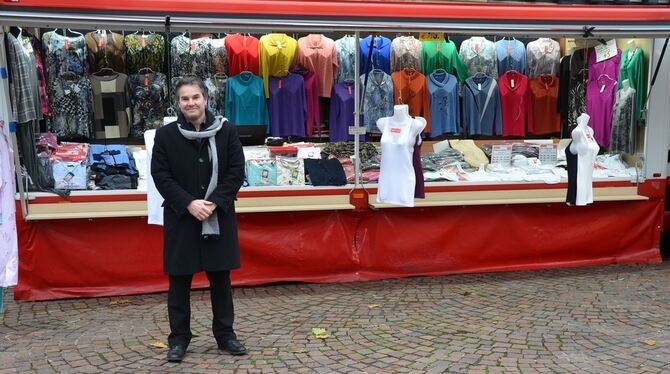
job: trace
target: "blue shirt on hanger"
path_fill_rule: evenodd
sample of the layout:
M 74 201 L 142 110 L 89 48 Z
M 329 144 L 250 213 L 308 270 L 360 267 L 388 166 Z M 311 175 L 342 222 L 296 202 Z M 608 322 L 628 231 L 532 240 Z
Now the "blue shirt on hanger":
M 228 79 L 225 97 L 226 102 L 225 107 L 226 118 L 232 123 L 236 125 L 269 125 L 269 118 L 267 105 L 264 91 L 263 80 L 259 77 L 249 72 L 243 72 Z
M 463 93 L 463 125 L 466 131 L 466 135 L 502 135 L 502 119 L 499 92 L 498 86 L 496 80 L 489 76 L 483 75 L 469 77 L 465 82 Z
M 460 121 L 459 88 L 458 80 L 454 75 L 450 74 L 443 70 L 436 70 L 428 76 L 427 82 L 430 104 L 430 111 L 431 127 L 430 136 L 434 137 L 446 134 L 455 134 L 460 132 Z
M 374 37 L 374 43 L 372 51 L 371 66 L 366 66 L 368 58 L 368 53 L 370 49 L 370 45 L 373 40 L 373 36 L 368 36 L 368 37 L 361 39 L 360 48 L 360 73 L 361 75 L 370 70 L 375 69 L 380 69 L 389 74 L 391 74 L 390 60 L 391 46 L 391 39 L 381 36 Z
M 497 63 L 498 76 L 502 76 L 506 71 L 513 70 L 525 75 L 526 73 L 526 48 L 522 41 L 515 39 L 503 39 L 495 42 Z

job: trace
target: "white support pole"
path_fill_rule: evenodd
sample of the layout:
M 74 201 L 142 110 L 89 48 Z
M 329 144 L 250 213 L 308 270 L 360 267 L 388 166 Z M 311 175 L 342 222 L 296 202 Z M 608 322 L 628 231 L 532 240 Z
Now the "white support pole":
M 666 52 L 659 69 L 656 81 L 649 94 L 645 142 L 644 147 L 645 155 L 644 166 L 646 178 L 666 178 L 669 166 L 668 159 L 668 153 L 670 150 L 670 109 L 668 105 L 670 102 L 670 46 Z M 648 84 L 651 84 L 652 76 L 658 65 L 665 39 L 659 38 L 653 40 L 650 58 L 650 75 L 648 79 Z

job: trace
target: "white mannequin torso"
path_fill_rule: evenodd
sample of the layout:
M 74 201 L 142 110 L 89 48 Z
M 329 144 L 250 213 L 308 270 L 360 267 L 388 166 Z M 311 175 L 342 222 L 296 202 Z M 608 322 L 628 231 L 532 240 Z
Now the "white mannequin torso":
M 416 139 L 426 126 L 426 120 L 420 117 L 413 118 L 409 115 L 407 105 L 395 105 L 393 116 L 380 118 L 376 123 L 382 133 L 382 137 L 380 141 L 382 150 L 377 201 L 383 203 L 387 203 L 410 207 L 414 206 L 414 197 L 416 178 L 412 160 Z
M 394 138 L 398 140 L 400 133 L 404 130 L 408 130 L 411 139 L 414 139 L 422 132 L 426 125 L 426 120 L 421 117 L 412 118 L 409 114 L 409 110 L 408 105 L 404 104 L 394 106 L 394 112 L 393 116 L 380 118 L 377 122 L 377 126 L 383 135 L 388 130 L 392 133 Z M 390 125 L 393 128 L 389 128 Z
M 568 152 L 577 156 L 577 167 L 575 173 L 572 177 L 576 179 L 576 188 L 575 205 L 585 205 L 593 202 L 593 191 L 592 187 L 594 163 L 597 155 L 600 148 L 593 135 L 593 129 L 587 125 L 591 116 L 584 113 L 577 118 L 577 125 L 571 133 L 572 140 Z M 568 173 L 570 180 L 571 174 L 570 169 Z

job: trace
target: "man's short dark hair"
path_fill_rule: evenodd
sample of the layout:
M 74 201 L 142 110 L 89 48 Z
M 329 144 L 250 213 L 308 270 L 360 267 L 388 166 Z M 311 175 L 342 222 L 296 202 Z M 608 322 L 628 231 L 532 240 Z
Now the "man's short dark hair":
M 203 81 L 198 76 L 192 75 L 188 75 L 183 77 L 179 78 L 175 85 L 175 96 L 178 102 L 179 100 L 179 95 L 178 93 L 180 88 L 185 85 L 194 85 L 199 87 L 204 97 L 208 99 L 208 90 Z

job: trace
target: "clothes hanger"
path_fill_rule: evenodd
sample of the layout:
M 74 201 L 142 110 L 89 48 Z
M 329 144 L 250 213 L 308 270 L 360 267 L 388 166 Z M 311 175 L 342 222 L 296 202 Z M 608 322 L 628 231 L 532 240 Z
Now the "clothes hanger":
M 287 69 L 283 69 L 278 71 L 276 77 L 281 77 L 279 78 L 285 77 L 290 73 Z
M 239 75 L 242 75 L 244 79 L 248 79 L 255 74 L 248 70 L 244 70 L 239 73 Z
M 606 77 L 611 80 L 613 80 L 608 74 L 604 73 L 603 73 L 599 75 L 598 80 L 599 80 L 604 77 Z
M 102 68 L 98 71 L 92 74 L 99 76 L 108 76 L 117 74 L 117 72 L 111 68 L 107 67 L 103 67 L 105 68 Z
M 65 78 L 68 79 L 76 79 L 80 77 L 75 73 L 71 71 L 67 70 L 68 71 L 64 71 L 59 74 L 60 76 Z
M 138 74 L 149 73 L 155 73 L 152 69 L 148 67 L 145 67 L 138 70 Z
M 83 36 L 83 34 L 81 32 L 75 31 L 69 28 L 66 30 L 69 31 L 71 33 L 76 35 Z
M 403 70 L 407 75 L 412 76 L 417 72 L 415 68 L 411 67 L 407 68 L 404 68 Z

